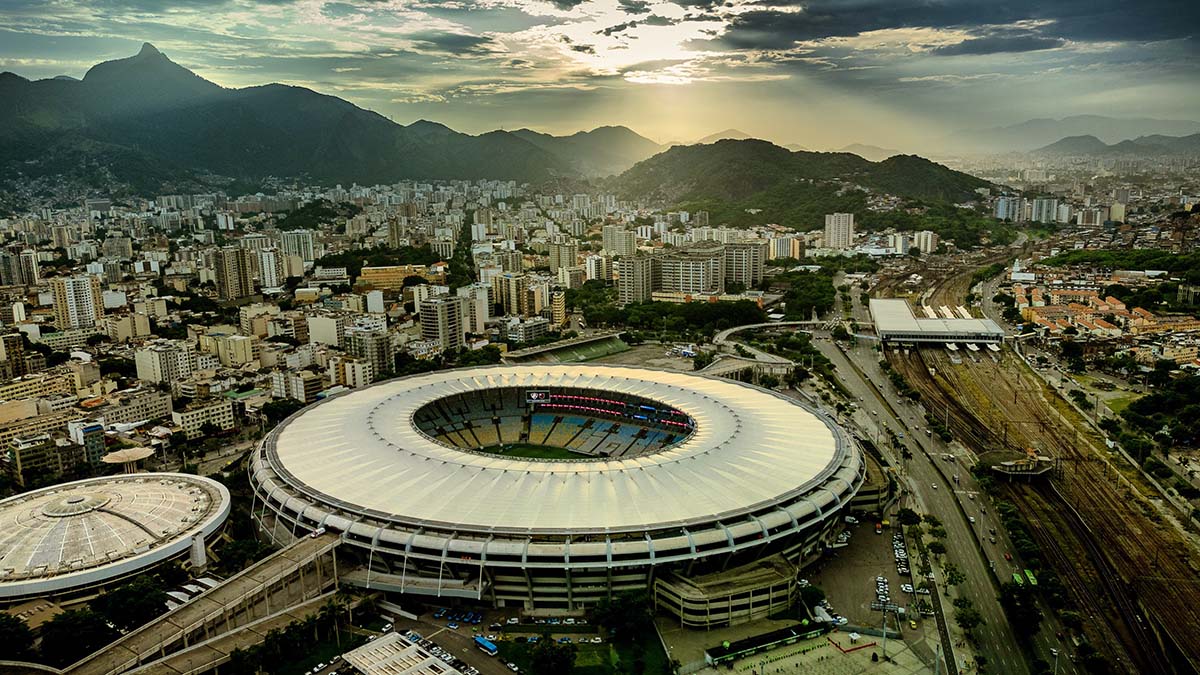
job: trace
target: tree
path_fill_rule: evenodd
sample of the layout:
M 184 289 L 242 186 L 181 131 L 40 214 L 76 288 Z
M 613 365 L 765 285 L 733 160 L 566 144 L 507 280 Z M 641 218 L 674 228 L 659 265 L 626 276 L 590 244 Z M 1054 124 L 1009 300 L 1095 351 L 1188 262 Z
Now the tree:
M 268 425 L 273 426 L 279 423 L 295 412 L 303 408 L 305 404 L 299 401 L 292 399 L 283 399 L 269 402 L 263 405 L 262 410 L 263 415 L 267 418 Z
M 833 339 L 841 341 L 847 340 L 850 338 L 850 334 L 843 325 L 840 324 L 834 328 L 831 334 Z
M 611 598 L 603 598 L 595 606 L 594 615 L 597 622 L 606 629 L 611 639 L 621 642 L 633 642 L 647 630 L 652 629 L 652 611 L 648 596 L 643 592 L 628 592 L 616 595 Z
M 92 603 L 92 608 L 101 614 L 112 624 L 125 631 L 134 629 L 154 619 L 166 611 L 168 597 L 160 580 L 152 575 L 143 575 L 102 595 Z
M 26 660 L 32 657 L 34 653 L 33 646 L 34 640 L 33 633 L 23 619 L 8 613 L 0 613 L 0 660 L 10 660 L 19 661 Z
M 570 675 L 574 668 L 574 664 L 577 648 L 574 643 L 556 643 L 548 633 L 544 633 L 530 653 L 531 670 L 536 675 Z
M 1042 612 L 1036 601 L 1034 589 L 1026 585 L 1019 585 L 1010 581 L 1001 585 L 999 600 L 1016 632 L 1019 637 L 1027 639 L 1032 638 L 1038 631 L 1043 617 Z
M 919 514 L 912 509 L 908 508 L 901 508 L 897 514 L 897 520 L 901 525 L 906 526 L 915 525 L 921 523 L 921 518 Z
M 825 592 L 819 587 L 813 585 L 809 585 L 800 589 L 800 595 L 802 603 L 808 608 L 812 608 L 818 605 L 826 596 Z
M 986 623 L 979 611 L 973 607 L 960 607 L 955 609 L 954 616 L 956 622 L 964 631 L 969 632 L 979 625 Z
M 928 549 L 930 553 L 937 555 L 941 555 L 946 552 L 946 548 L 944 544 L 939 540 L 935 540 L 928 545 Z
M 117 631 L 109 627 L 104 617 L 88 608 L 65 611 L 47 621 L 41 628 L 42 641 L 40 646 L 41 660 L 46 663 L 58 667 L 68 665 L 103 648 L 118 636 Z

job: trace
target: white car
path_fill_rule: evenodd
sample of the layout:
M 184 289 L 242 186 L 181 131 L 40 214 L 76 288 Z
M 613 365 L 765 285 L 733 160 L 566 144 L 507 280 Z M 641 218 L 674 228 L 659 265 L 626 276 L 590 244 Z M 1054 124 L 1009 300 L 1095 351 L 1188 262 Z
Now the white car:
M 971 516 L 969 516 L 969 522 L 973 524 L 977 522 L 976 521 L 975 517 Z

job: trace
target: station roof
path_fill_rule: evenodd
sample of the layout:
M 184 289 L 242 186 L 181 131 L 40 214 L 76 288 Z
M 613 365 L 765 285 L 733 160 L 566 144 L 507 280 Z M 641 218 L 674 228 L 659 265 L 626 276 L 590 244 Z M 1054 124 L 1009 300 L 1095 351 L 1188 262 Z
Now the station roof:
M 960 341 L 969 341 L 973 335 L 982 340 L 999 340 L 1003 335 L 1003 330 L 991 319 L 937 318 L 920 318 L 915 315 L 909 303 L 905 299 L 871 298 L 869 305 L 876 332 L 883 340 L 901 335 L 931 340 Z

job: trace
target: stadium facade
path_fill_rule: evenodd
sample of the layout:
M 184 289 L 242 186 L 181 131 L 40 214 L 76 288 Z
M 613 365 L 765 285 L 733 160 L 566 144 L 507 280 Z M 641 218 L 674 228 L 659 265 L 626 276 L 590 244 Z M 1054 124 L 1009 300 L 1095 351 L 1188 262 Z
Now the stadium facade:
M 783 605 L 795 592 L 795 571 L 819 555 L 835 535 L 866 472 L 861 452 L 832 420 L 790 398 L 736 381 L 680 372 L 604 365 L 520 365 L 450 370 L 395 379 L 333 397 L 297 413 L 275 429 L 251 457 L 250 478 L 255 495 L 252 511 L 263 535 L 281 543 L 321 528 L 343 535 L 342 553 L 355 552 L 365 568 L 343 576 L 345 582 L 406 594 L 466 599 L 504 607 L 577 609 L 620 590 L 652 590 L 660 605 L 691 625 L 726 623 Z M 766 576 L 745 572 L 756 565 L 785 572 Z M 722 598 L 698 596 L 695 589 L 722 588 Z M 713 576 L 728 572 L 733 583 L 713 583 Z M 701 578 L 702 584 L 676 583 Z

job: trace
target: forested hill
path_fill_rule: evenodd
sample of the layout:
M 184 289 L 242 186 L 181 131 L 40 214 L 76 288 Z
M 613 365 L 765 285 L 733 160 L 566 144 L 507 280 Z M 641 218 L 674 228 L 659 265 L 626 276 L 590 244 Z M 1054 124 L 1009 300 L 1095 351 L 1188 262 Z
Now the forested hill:
M 913 155 L 897 155 L 877 163 L 849 153 L 794 152 L 762 140 L 723 140 L 709 145 L 677 146 L 637 164 L 612 181 L 613 188 L 622 196 L 709 210 L 721 223 L 777 222 L 805 229 L 819 226 L 824 214 L 836 211 L 863 212 L 869 195 L 859 188 L 927 202 L 963 202 L 979 197 L 975 190 L 990 183 Z

